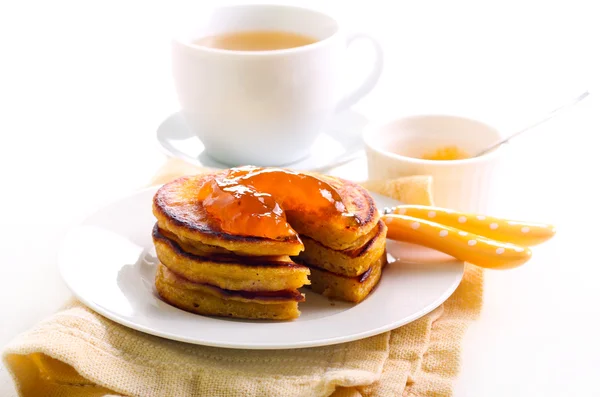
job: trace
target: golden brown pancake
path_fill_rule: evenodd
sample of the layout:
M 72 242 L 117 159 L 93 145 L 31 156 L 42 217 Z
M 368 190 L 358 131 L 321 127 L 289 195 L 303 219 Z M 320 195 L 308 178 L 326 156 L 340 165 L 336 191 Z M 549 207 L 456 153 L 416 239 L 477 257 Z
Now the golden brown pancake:
M 378 223 L 380 215 L 373 199 L 367 190 L 358 184 L 340 178 L 314 173 L 308 173 L 326 182 L 338 191 L 348 211 L 353 214 L 354 222 L 346 223 L 341 218 L 323 219 L 313 218 L 309 221 L 296 222 L 290 218 L 290 225 L 301 235 L 307 236 L 334 250 L 343 250 L 355 247 L 358 241 L 362 246 L 362 241 L 368 241 L 369 234 Z
M 157 219 L 160 228 L 176 235 L 186 243 L 191 245 L 195 242 L 211 246 L 216 246 L 241 255 L 256 255 L 260 256 L 281 255 L 297 255 L 303 250 L 303 245 L 298 235 L 270 238 L 227 233 L 222 230 L 217 221 L 210 216 L 199 199 L 202 185 L 219 174 L 214 173 L 180 178 L 165 185 L 158 190 L 153 201 L 153 212 Z M 347 210 L 353 216 L 331 216 L 327 218 L 321 213 L 317 216 L 310 216 L 310 206 L 303 208 L 285 208 L 287 219 L 292 228 L 299 234 L 305 235 L 332 249 L 341 250 L 355 247 L 357 240 L 368 236 L 379 220 L 379 214 L 372 198 L 366 190 L 357 184 L 334 177 L 312 174 L 332 186 L 339 194 Z
M 304 296 L 295 291 L 283 296 L 263 296 L 253 297 L 231 294 L 210 286 L 191 282 L 174 274 L 163 265 L 159 263 L 155 281 L 155 285 L 161 298 L 170 304 L 184 310 L 199 314 L 217 316 L 223 316 L 239 318 L 260 319 L 289 320 L 299 317 L 298 302 L 304 300 Z
M 155 225 L 153 232 L 153 238 L 158 258 L 162 264 L 169 268 L 172 272 L 194 282 L 213 285 L 223 289 L 232 290 L 259 291 L 268 291 L 291 290 L 297 289 L 309 283 L 308 277 L 309 269 L 303 265 L 295 263 L 288 257 L 244 257 L 228 254 L 199 255 L 191 254 L 183 250 L 179 244 L 163 235 L 160 229 Z
M 293 258 L 294 260 L 338 274 L 349 277 L 356 277 L 366 272 L 371 266 L 382 254 L 385 250 L 386 241 L 387 227 L 381 219 L 371 234 L 372 238 L 363 245 L 356 248 L 338 251 L 326 247 L 312 239 L 305 236 L 300 236 L 306 248 L 299 256 Z
M 277 255 L 296 255 L 304 248 L 298 236 L 288 237 L 277 239 L 270 239 L 262 237 L 237 235 L 223 232 L 205 211 L 199 198 L 202 184 L 214 177 L 214 173 L 201 175 L 182 177 L 164 185 L 155 194 L 153 202 L 153 212 L 158 221 L 159 228 L 171 232 L 187 243 L 192 244 L 196 242 L 211 246 L 218 246 L 237 254 L 262 256 Z
M 387 264 L 387 254 L 385 252 L 373 262 L 367 272 L 357 277 L 347 277 L 314 267 L 311 267 L 311 272 L 310 277 L 311 283 L 310 288 L 314 291 L 330 298 L 358 303 L 364 300 L 368 296 L 378 283 L 381 277 L 383 267 Z
M 200 242 L 190 240 L 184 237 L 178 236 L 164 229 L 160 229 L 160 233 L 165 237 L 170 240 L 174 242 L 179 246 L 186 252 L 192 254 L 200 256 L 223 255 L 236 255 L 235 253 L 226 249 L 222 247 L 215 246 L 204 244 Z M 282 255 L 282 257 L 290 257 L 286 255 Z M 154 226 L 158 228 L 158 223 Z

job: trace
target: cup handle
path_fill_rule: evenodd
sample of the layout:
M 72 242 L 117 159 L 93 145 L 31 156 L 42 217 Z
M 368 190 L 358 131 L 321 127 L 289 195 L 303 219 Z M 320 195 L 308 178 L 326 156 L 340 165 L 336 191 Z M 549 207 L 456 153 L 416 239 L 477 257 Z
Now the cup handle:
M 352 92 L 348 93 L 336 106 L 336 113 L 353 105 L 370 92 L 375 86 L 382 72 L 383 66 L 383 51 L 378 41 L 366 33 L 358 32 L 347 35 L 346 44 L 348 48 L 354 40 L 361 39 L 365 39 L 369 40 L 375 50 L 375 60 L 371 70 L 362 84 Z

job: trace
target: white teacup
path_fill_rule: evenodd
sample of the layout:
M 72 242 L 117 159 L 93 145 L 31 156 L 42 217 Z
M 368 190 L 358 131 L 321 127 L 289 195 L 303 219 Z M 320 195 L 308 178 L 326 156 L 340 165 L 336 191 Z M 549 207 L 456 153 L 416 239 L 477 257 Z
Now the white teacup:
M 382 69 L 382 50 L 375 40 L 364 34 L 345 35 L 334 18 L 314 10 L 282 5 L 241 5 L 217 8 L 190 32 L 175 39 L 172 46 L 173 75 L 182 113 L 189 127 L 202 141 L 208 154 L 220 162 L 230 165 L 250 164 L 268 166 L 286 165 L 307 156 L 319 133 L 336 111 L 349 107 L 365 95 L 375 86 Z M 293 48 L 264 51 L 236 51 L 207 47 L 196 44 L 201 38 L 242 31 L 285 31 L 309 36 L 317 40 L 315 43 Z M 346 94 L 342 85 L 346 48 L 352 41 L 359 38 L 369 39 L 376 51 L 374 67 L 361 86 L 353 92 Z

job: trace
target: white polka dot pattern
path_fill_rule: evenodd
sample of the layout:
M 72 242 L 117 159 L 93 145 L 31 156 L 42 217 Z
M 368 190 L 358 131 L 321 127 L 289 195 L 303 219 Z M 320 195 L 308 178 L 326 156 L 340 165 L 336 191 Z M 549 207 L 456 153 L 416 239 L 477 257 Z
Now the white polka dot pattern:
M 490 239 L 502 242 L 509 242 L 521 246 L 532 246 L 543 242 L 551 238 L 555 233 L 554 228 L 550 225 L 509 220 L 478 214 L 468 214 L 443 208 L 414 205 L 405 205 L 394 208 L 394 213 L 404 215 L 421 220 L 435 221 L 437 224 L 455 228 L 460 231 L 468 232 L 478 236 L 484 236 Z
M 468 233 L 458 226 L 458 217 L 454 214 L 453 219 L 457 227 L 446 225 L 438 222 L 443 216 L 442 212 L 436 211 L 435 221 L 428 219 L 428 211 L 422 213 L 420 218 L 404 215 L 395 214 L 383 215 L 384 220 L 388 226 L 387 238 L 394 240 L 403 241 L 428 247 L 448 254 L 460 260 L 484 267 L 500 269 L 516 267 L 526 262 L 530 257 L 531 253 L 529 249 L 524 247 L 520 251 L 514 248 L 522 248 L 518 245 L 508 244 L 490 238 L 485 234 Z M 488 234 L 496 232 L 487 223 L 482 230 Z

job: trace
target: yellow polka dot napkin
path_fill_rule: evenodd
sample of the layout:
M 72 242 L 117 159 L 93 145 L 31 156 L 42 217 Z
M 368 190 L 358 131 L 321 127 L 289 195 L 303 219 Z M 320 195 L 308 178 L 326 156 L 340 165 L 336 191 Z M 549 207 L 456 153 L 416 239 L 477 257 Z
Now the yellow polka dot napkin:
M 387 397 L 448 396 L 452 395 L 452 383 L 458 372 L 462 338 L 467 327 L 479 314 L 482 300 L 483 277 L 480 269 L 467 266 L 464 278 L 455 293 L 443 304 L 428 315 L 396 330 L 358 341 L 325 347 L 271 351 L 238 350 L 207 347 L 181 343 L 147 335 L 112 322 L 74 300 L 57 313 L 14 340 L 4 349 L 3 358 L 21 396 L 86 397 L 113 396 L 246 396 L 250 397 L 279 396 Z M 367 188 L 410 204 L 432 205 L 429 177 L 411 177 L 389 181 L 364 183 Z M 199 172 L 194 168 L 177 161 L 169 161 L 154 181 L 159 184 L 181 175 Z

